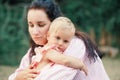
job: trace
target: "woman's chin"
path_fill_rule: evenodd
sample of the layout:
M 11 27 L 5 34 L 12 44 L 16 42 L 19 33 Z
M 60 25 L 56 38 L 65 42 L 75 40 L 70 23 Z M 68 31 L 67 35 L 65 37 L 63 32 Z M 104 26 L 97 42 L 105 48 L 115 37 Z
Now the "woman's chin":
M 45 45 L 47 43 L 43 41 L 36 41 L 34 42 L 38 45 Z

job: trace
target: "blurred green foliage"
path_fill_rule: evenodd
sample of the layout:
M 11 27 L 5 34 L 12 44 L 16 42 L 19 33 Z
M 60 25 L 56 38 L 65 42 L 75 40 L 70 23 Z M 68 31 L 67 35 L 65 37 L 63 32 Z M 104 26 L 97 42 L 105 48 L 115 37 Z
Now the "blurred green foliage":
M 106 38 L 109 34 L 110 35 L 112 40 L 111 40 L 109 44 L 111 45 L 109 46 L 115 46 L 120 47 L 119 44 L 120 46 L 120 36 L 119 38 L 120 32 L 119 34 L 120 26 L 120 1 L 118 0 L 57 0 L 59 3 L 64 14 L 70 18 L 77 26 L 80 29 L 88 33 L 90 33 L 90 30 L 93 29 L 94 33 L 96 38 L 94 39 L 98 42 L 96 43 L 99 43 L 101 36 L 103 32 L 103 30 L 105 31 L 107 35 L 105 35 Z
M 5 64 L 14 65 L 18 63 L 19 63 L 19 62 L 21 58 L 25 53 L 28 48 L 29 42 L 28 35 L 27 26 L 26 17 L 25 19 L 26 15 L 26 6 L 20 5 L 16 6 L 4 5 L 0 5 L 0 11 L 1 9 L 0 15 L 1 13 L 0 18 L 0 26 L 1 24 L 0 31 L 0 46 L 1 44 L 0 53 L 1 53 L 0 60 L 0 64 Z
M 119 6 L 120 1 L 118 0 L 56 0 L 59 4 L 61 7 L 62 12 L 73 21 L 76 26 L 80 29 L 88 33 L 90 33 L 90 30 L 93 29 L 94 33 L 95 34 L 97 43 L 99 43 L 100 38 L 103 31 L 104 30 L 112 37 L 111 40 L 110 45 L 120 47 L 120 36 L 119 38 L 120 32 L 119 34 L 120 26 L 120 4 Z M 27 5 L 31 0 L 8 0 L 0 0 L 0 26 L 1 24 L 0 31 L 0 46 L 1 44 L 0 52 L 1 56 L 0 57 L 0 64 L 14 65 L 18 64 L 22 57 L 27 51 L 29 47 L 29 37 L 27 29 L 26 15 L 26 11 Z

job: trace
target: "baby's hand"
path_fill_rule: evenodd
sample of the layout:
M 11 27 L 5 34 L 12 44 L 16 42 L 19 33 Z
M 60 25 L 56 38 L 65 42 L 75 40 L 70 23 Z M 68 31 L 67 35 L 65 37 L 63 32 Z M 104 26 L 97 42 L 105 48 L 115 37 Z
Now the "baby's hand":
M 46 46 L 42 47 L 37 47 L 35 48 L 35 52 L 36 54 L 41 53 L 39 54 L 45 55 L 50 48 L 51 50 L 51 47 L 49 46 Z
M 87 67 L 83 64 L 83 65 L 80 70 L 81 70 L 85 73 L 86 77 L 88 75 L 88 71 Z
M 36 54 L 40 53 L 39 54 L 41 53 L 41 49 L 43 48 L 40 47 L 36 47 L 34 50 Z

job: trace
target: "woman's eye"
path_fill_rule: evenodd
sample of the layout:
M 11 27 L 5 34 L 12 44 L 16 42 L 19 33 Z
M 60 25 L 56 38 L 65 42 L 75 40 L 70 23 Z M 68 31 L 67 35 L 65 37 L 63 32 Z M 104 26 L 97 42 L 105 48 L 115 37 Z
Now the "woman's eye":
M 39 27 L 44 27 L 46 25 L 44 24 L 38 24 Z
M 34 27 L 34 25 L 32 24 L 27 24 L 31 27 Z

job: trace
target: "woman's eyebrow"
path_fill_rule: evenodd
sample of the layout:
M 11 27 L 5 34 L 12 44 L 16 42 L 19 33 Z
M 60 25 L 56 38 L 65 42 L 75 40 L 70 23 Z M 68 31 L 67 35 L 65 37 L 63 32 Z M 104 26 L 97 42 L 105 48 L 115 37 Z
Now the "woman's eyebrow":
M 36 23 L 44 23 L 44 21 L 39 21 Z
M 38 21 L 37 23 L 41 24 L 45 24 L 45 21 Z
M 39 21 L 36 23 L 44 23 L 44 21 Z M 32 21 L 28 21 L 28 23 L 32 23 Z

